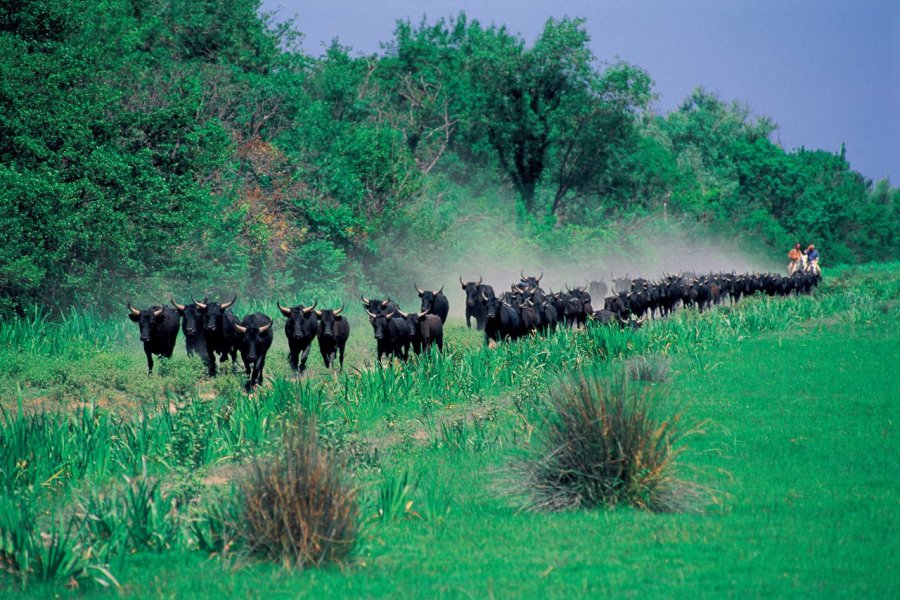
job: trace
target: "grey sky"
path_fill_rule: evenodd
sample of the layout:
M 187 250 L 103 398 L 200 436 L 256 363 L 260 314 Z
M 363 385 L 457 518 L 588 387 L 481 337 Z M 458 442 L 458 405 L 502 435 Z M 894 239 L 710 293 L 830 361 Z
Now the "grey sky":
M 380 43 L 390 41 L 396 19 L 410 19 L 417 24 L 425 14 L 430 22 L 462 11 L 485 24 L 501 24 L 532 42 L 549 17 L 584 17 L 593 52 L 600 61 L 624 60 L 646 69 L 654 80 L 660 113 L 676 108 L 698 84 L 726 99 L 748 103 L 755 114 L 769 116 L 780 126 L 774 138 L 788 150 L 802 146 L 837 152 L 845 142 L 851 166 L 873 180 L 889 177 L 894 186 L 900 185 L 900 0 L 554 0 L 434 0 L 426 2 L 400 0 L 262 0 L 263 11 L 275 11 L 279 19 L 296 17 L 296 28 L 304 34 L 304 51 L 317 57 L 334 37 L 360 55 L 380 52 Z

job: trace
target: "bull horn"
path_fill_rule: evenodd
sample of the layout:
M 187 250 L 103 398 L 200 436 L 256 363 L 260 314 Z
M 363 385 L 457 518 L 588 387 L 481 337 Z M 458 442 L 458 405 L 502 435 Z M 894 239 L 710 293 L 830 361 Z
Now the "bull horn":
M 269 330 L 270 326 L 271 328 L 271 323 L 259 328 L 259 332 L 262 333 L 264 333 Z
M 207 304 L 206 303 L 202 303 L 197 301 L 191 295 L 191 299 L 193 303 L 197 306 L 202 309 L 206 309 L 207 308 Z
M 402 310 L 397 309 L 396 312 L 400 314 L 403 318 L 407 318 L 409 316 L 408 313 L 404 313 Z
M 170 301 L 174 307 L 175 306 L 179 311 L 184 311 L 185 307 L 185 305 L 181 305 L 176 303 L 172 297 L 170 295 Z
M 420 289 L 414 282 L 414 286 L 417 291 L 418 295 L 421 296 L 424 294 L 424 290 Z
M 316 298 L 313 305 L 307 308 L 302 309 L 305 315 L 309 315 L 310 312 L 315 309 L 315 308 L 317 304 L 317 300 Z
M 539 283 L 543 276 L 543 272 L 541 272 L 541 273 L 536 279 Z
M 162 314 L 164 309 L 161 307 L 159 310 L 155 311 L 153 311 L 153 315 L 156 316 L 160 316 L 158 315 Z
M 645 316 L 645 317 L 637 319 L 637 323 L 639 324 L 643 324 L 647 319 L 648 317 Z
M 463 281 L 461 277 L 462 276 L 459 276 L 459 280 L 462 287 L 462 289 L 464 289 L 466 288 L 466 284 Z
M 333 311 L 333 315 L 335 316 L 339 316 L 343 310 L 344 309 L 344 305 L 342 304 L 340 308 L 336 310 Z M 320 311 L 317 311 L 317 314 L 320 314 Z
M 364 304 L 367 305 L 369 304 L 370 300 L 362 295 L 361 294 L 361 299 Z
M 318 310 L 314 311 L 316 312 L 317 317 L 321 317 L 322 315 L 322 311 Z
M 520 278 L 523 282 L 526 278 L 522 270 L 520 270 Z
M 391 299 L 389 295 L 386 300 L 381 303 L 382 308 L 386 308 L 388 304 L 392 303 L 391 302 Z
M 224 310 L 230 307 L 235 303 L 236 299 L 236 293 L 231 301 L 229 302 L 221 305 L 221 309 Z
M 242 326 L 238 324 L 235 324 L 234 326 L 237 331 L 242 334 L 246 333 L 247 329 L 247 328 Z
M 436 295 L 441 294 L 443 290 L 444 286 L 443 284 L 440 289 L 434 294 Z
M 385 315 L 385 316 L 387 320 L 391 320 L 396 314 L 398 309 L 394 309 L 390 314 Z
M 420 320 L 425 317 L 428 313 L 428 311 L 422 311 L 417 313 L 417 318 Z
M 140 315 L 140 311 L 136 309 L 131 306 L 130 301 L 127 302 L 127 307 L 131 313 L 136 315 Z
M 515 308 L 510 304 L 505 301 L 506 300 L 501 300 L 501 303 L 506 306 L 511 308 Z
M 290 317 L 291 312 L 289 308 L 282 307 L 280 304 L 280 301 L 277 301 L 276 304 L 281 313 L 286 317 Z
M 483 290 L 480 295 L 481 295 L 481 297 L 484 302 L 488 302 L 488 298 L 487 297 L 484 293 Z
M 482 277 L 480 275 L 479 278 L 477 285 L 481 285 L 482 281 Z
M 373 319 L 377 318 L 378 315 L 375 314 L 370 312 L 367 309 L 367 314 Z

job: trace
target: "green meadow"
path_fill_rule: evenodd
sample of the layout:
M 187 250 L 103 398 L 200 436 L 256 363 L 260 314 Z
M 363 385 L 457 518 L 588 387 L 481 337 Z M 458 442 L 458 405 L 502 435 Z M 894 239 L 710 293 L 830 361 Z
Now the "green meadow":
M 614 594 L 641 597 L 898 597 L 900 533 L 900 444 L 896 426 L 900 401 L 900 264 L 833 269 L 810 297 L 770 298 L 758 296 L 702 314 L 684 310 L 636 331 L 594 326 L 486 349 L 480 334 L 455 321 L 448 328 L 445 352 L 399 365 L 375 365 L 371 328 L 354 306 L 344 373 L 325 372 L 315 346 L 310 355 L 310 373 L 300 382 L 290 377 L 280 323 L 267 365 L 267 383 L 249 397 L 243 390 L 243 373 L 207 378 L 201 363 L 185 358 L 182 339 L 172 360 L 161 360 L 153 377 L 148 379 L 135 325 L 124 318 L 103 318 L 82 310 L 51 316 L 36 310 L 27 318 L 0 323 L 0 495 L 0 589 L 6 597 L 596 597 Z M 706 491 L 694 511 L 654 514 L 623 505 L 548 513 L 522 511 L 500 482 L 511 459 L 537 444 L 551 409 L 550 391 L 579 371 L 624 385 L 651 401 L 658 416 L 680 415 L 679 426 L 688 432 L 675 462 L 679 476 Z M 339 458 L 341 477 L 356 494 L 358 539 L 345 559 L 292 570 L 221 544 L 216 532 L 217 508 L 228 505 L 252 466 L 275 455 L 288 429 L 313 422 L 320 443 Z M 13 568 L 25 548 L 30 554 L 29 573 Z M 275 315 L 274 307 L 236 307 L 239 313 L 260 309 Z

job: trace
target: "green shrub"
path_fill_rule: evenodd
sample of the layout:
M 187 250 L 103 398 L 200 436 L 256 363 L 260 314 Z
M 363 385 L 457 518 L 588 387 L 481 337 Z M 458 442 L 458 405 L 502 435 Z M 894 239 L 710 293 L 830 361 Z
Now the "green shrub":
M 678 478 L 676 474 L 676 460 L 684 448 L 681 441 L 696 430 L 685 430 L 680 412 L 665 418 L 656 415 L 657 398 L 652 398 L 647 390 L 640 394 L 634 393 L 624 384 L 605 384 L 596 372 L 585 371 L 569 381 L 562 381 L 549 388 L 551 410 L 537 434 L 537 443 L 514 458 L 501 473 L 501 488 L 517 499 L 521 509 L 547 511 L 625 504 L 655 512 L 679 512 L 699 507 L 705 496 L 705 488 Z
M 215 433 L 216 422 L 210 417 L 213 413 L 212 406 L 212 401 L 198 398 L 194 398 L 189 401 L 185 401 L 181 407 L 168 415 L 171 425 L 171 434 L 166 447 L 166 456 L 175 465 L 192 469 L 203 465 L 209 462 L 211 449 L 210 445 L 215 438 Z M 184 400 L 171 396 L 169 400 Z
M 421 481 L 418 488 L 421 493 L 417 513 L 424 521 L 439 522 L 450 514 L 453 498 L 452 490 L 446 478 L 440 472 L 434 472 Z
M 378 518 L 383 521 L 388 521 L 405 517 L 413 517 L 419 515 L 413 510 L 414 498 L 418 485 L 418 479 L 405 469 L 398 475 L 386 473 L 380 485 L 377 502 Z
M 182 356 L 175 356 L 171 358 L 159 361 L 158 375 L 166 380 L 165 386 L 167 390 L 179 396 L 186 396 L 196 393 L 198 382 L 206 375 L 206 368 L 201 360 Z
M 145 471 L 140 477 L 129 478 L 125 477 L 127 484 L 122 500 L 126 522 L 129 545 L 136 550 L 148 550 L 161 552 L 174 546 L 180 532 L 176 499 L 170 495 L 163 493 L 160 487 L 160 481 L 148 479 Z

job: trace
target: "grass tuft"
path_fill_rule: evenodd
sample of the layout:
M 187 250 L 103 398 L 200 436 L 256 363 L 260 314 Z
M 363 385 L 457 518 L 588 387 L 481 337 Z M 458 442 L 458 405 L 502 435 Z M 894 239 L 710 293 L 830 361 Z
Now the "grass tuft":
M 550 388 L 549 399 L 551 410 L 537 434 L 537 443 L 514 458 L 501 473 L 501 488 L 516 499 L 521 509 L 537 511 L 555 511 L 579 508 L 612 507 L 623 504 L 654 512 L 684 512 L 701 508 L 708 496 L 708 489 L 681 479 L 676 475 L 676 460 L 684 449 L 683 440 L 699 429 L 685 429 L 680 411 L 664 419 L 654 408 L 659 398 L 651 395 L 649 389 L 635 394 L 624 384 L 605 384 L 595 371 L 583 371 L 574 378 Z
M 240 518 L 231 524 L 239 545 L 253 555 L 277 561 L 289 568 L 302 568 L 330 562 L 342 562 L 350 556 L 358 540 L 358 505 L 356 492 L 344 483 L 334 454 L 320 447 L 314 421 L 297 432 L 286 435 L 284 444 L 270 461 L 258 460 L 253 464 L 248 477 L 239 490 L 241 501 Z

